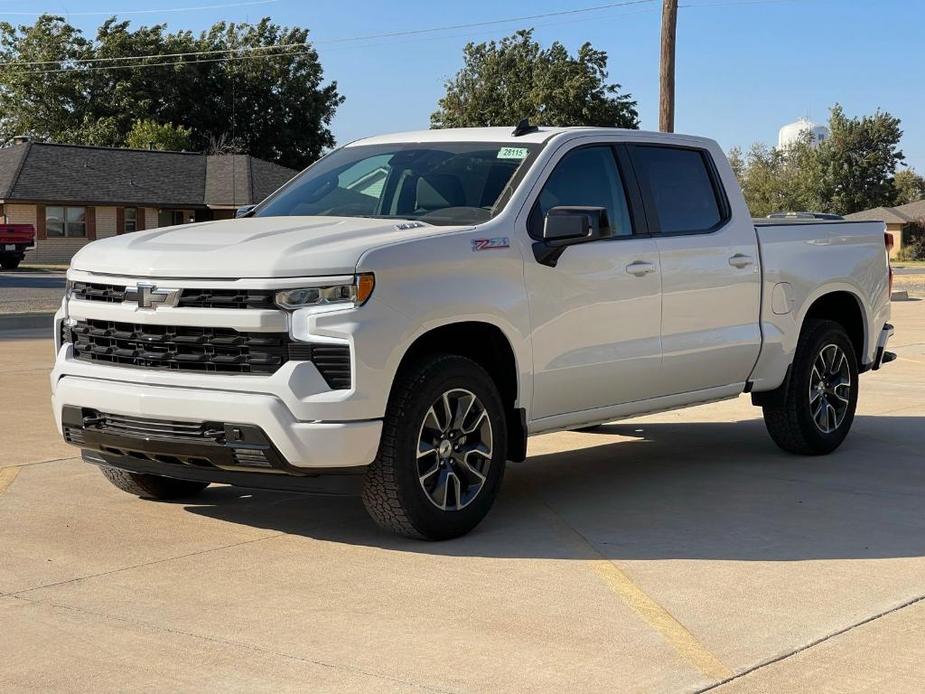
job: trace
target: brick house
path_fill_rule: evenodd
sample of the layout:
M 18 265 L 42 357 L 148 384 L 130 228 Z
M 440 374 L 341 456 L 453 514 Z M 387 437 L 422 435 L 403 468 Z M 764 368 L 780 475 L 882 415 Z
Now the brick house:
M 296 171 L 247 155 L 222 155 L 53 144 L 26 141 L 0 148 L 0 218 L 7 223 L 30 223 L 36 227 L 36 249 L 27 254 L 26 263 L 66 263 L 80 247 L 98 238 L 176 224 L 231 218 L 237 207 L 258 202 L 295 175 Z

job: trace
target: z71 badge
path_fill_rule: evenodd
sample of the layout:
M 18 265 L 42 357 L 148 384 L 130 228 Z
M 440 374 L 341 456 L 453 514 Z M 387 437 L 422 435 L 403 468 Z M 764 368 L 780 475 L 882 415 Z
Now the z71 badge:
M 509 237 L 495 237 L 497 238 L 485 239 L 477 239 L 472 241 L 472 251 L 477 252 L 486 250 L 510 248 Z

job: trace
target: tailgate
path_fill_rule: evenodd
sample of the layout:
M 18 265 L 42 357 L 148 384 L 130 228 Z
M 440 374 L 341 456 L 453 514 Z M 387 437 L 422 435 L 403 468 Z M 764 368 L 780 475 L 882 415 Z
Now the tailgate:
M 24 244 L 30 245 L 34 242 L 35 234 L 34 227 L 29 224 L 15 225 L 0 225 L 0 244 L 15 244 L 19 245 Z

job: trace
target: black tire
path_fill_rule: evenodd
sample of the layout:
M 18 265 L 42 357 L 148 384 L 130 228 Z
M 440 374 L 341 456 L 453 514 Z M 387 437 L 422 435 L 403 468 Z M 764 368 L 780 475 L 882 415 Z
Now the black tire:
M 859 389 L 857 357 L 852 343 L 843 327 L 838 323 L 827 320 L 809 320 L 805 326 L 800 336 L 788 379 L 777 392 L 773 393 L 763 407 L 764 420 L 770 436 L 779 447 L 788 452 L 804 455 L 821 455 L 831 453 L 843 442 L 851 427 L 856 409 Z M 845 357 L 850 378 L 847 396 L 842 390 L 842 395 L 848 399 L 842 420 L 828 432 L 822 430 L 813 417 L 814 408 L 810 400 L 814 365 L 823 350 L 836 346 Z M 829 424 L 834 424 L 838 417 L 834 417 Z
M 368 514 L 383 528 L 407 537 L 431 540 L 449 539 L 466 534 L 484 518 L 490 509 L 501 485 L 507 455 L 507 428 L 502 400 L 495 384 L 487 372 L 474 361 L 460 356 L 443 354 L 432 356 L 399 374 L 390 397 L 384 420 L 382 437 L 377 457 L 366 473 L 362 496 Z M 492 440 L 490 455 L 485 456 L 484 480 L 471 501 L 461 508 L 446 510 L 437 507 L 425 490 L 419 467 L 418 446 L 432 406 L 446 393 L 460 388 L 474 395 L 488 419 Z M 462 482 L 457 478 L 455 486 L 458 501 Z
M 140 497 L 158 500 L 169 500 L 194 497 L 207 487 L 209 483 L 182 480 L 147 474 L 133 473 L 115 468 L 100 466 L 101 471 L 108 481 L 121 490 Z
M 20 257 L 12 255 L 0 255 L 0 267 L 4 270 L 12 270 L 16 269 L 20 265 L 21 259 Z

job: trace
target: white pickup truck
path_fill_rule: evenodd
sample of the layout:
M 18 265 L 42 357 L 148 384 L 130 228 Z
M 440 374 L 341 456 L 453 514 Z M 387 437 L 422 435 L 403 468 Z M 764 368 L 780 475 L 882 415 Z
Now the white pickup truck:
M 498 493 L 506 463 L 525 459 L 528 436 L 750 394 L 777 445 L 793 454 L 824 454 L 840 445 L 852 425 L 861 374 L 888 361 L 891 270 L 882 223 L 753 221 L 721 148 L 709 139 L 614 129 L 538 128 L 523 124 L 515 128 L 436 130 L 368 138 L 331 152 L 239 219 L 156 229 L 96 241 L 74 256 L 56 326 L 57 360 L 51 377 L 55 415 L 64 437 L 124 491 L 155 499 L 193 496 L 212 482 L 280 489 L 307 489 L 318 475 L 356 475 L 368 512 L 381 526 L 408 536 L 438 540 L 465 534 L 484 518 Z

